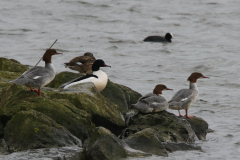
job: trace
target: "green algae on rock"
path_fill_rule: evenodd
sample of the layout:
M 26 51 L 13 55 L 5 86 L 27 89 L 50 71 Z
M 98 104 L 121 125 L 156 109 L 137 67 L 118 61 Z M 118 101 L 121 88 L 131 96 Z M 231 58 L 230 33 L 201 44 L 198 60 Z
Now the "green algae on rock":
M 2 71 L 17 72 L 23 73 L 24 71 L 28 70 L 28 66 L 24 65 L 23 65 L 19 62 L 13 59 L 9 59 L 1 57 L 0 58 L 0 70 Z
M 60 147 L 65 146 L 76 145 L 81 146 L 81 141 L 74 136 L 66 129 L 47 116 L 39 112 L 32 110 L 27 111 L 23 111 L 19 112 L 15 115 L 13 117 L 7 124 L 5 128 L 5 133 L 4 138 L 8 145 L 8 147 L 11 152 L 24 150 L 31 149 L 43 148 Z
M 128 110 L 131 105 L 132 104 L 137 102 L 138 100 L 142 95 L 135 91 L 125 86 L 111 82 L 109 79 L 106 88 L 100 93 L 102 94 L 106 97 L 111 101 L 118 105 L 122 113 L 125 114 Z
M 16 114 L 21 111 L 27 111 L 33 109 L 46 115 L 54 120 L 59 124 L 65 127 L 73 134 L 82 140 L 88 138 L 89 132 L 93 131 L 94 125 L 91 121 L 91 115 L 84 111 L 77 108 L 66 99 L 51 99 L 44 97 L 37 96 L 35 92 L 31 92 L 27 87 L 19 85 L 13 84 L 9 92 L 0 108 L 0 120 L 5 124 Z M 0 82 L 0 97 L 2 98 L 5 93 L 6 89 L 11 85 L 11 83 L 5 82 Z M 6 87 L 1 87 L 3 85 Z
M 130 120 L 127 133 L 127 137 L 146 128 L 150 128 L 154 130 L 155 134 L 161 142 L 184 142 L 186 143 L 193 142 L 198 139 L 195 133 L 191 128 L 191 125 L 183 118 L 176 117 L 175 115 L 166 111 L 162 111 L 160 112 L 149 114 L 138 114 L 137 116 L 133 117 L 131 121 Z
M 137 101 L 141 96 L 142 95 L 135 91 L 125 86 L 111 82 L 109 79 L 106 88 L 102 91 L 100 93 L 105 96 L 108 100 L 114 103 L 119 106 L 120 111 L 124 114 L 128 111 L 128 107 L 132 104 L 137 102 Z M 45 87 L 57 88 L 61 85 L 76 78 L 85 75 L 83 74 L 68 72 L 64 71 L 66 72 L 60 72 L 60 73 L 56 75 L 55 79 L 49 84 Z M 77 88 L 76 86 L 73 87 Z
M 119 134 L 121 131 L 125 126 L 125 122 L 122 114 L 119 109 L 119 107 L 110 101 L 101 94 L 99 92 L 92 83 L 82 83 L 84 84 L 80 84 L 73 86 L 75 87 L 70 87 L 68 91 L 64 91 L 58 92 L 60 91 L 53 92 L 43 91 L 43 93 L 47 96 L 51 98 L 60 99 L 67 99 L 78 108 L 85 111 L 91 115 L 92 117 L 92 122 L 97 126 L 102 126 L 106 127 L 116 134 Z M 80 90 L 77 89 L 80 88 L 84 88 Z
M 205 132 L 208 128 L 208 124 L 200 118 L 187 119 L 178 117 L 165 111 L 151 114 L 138 114 L 133 110 L 127 113 L 129 106 L 137 101 L 141 95 L 127 87 L 109 81 L 106 88 L 100 93 L 95 87 L 93 83 L 85 83 L 70 87 L 68 91 L 64 91 L 60 89 L 56 89 L 62 84 L 80 76 L 79 74 L 68 72 L 60 72 L 56 77 L 48 86 L 53 88 L 44 87 L 42 90 L 42 97 L 37 96 L 35 92 L 31 92 L 27 87 L 10 83 L 8 81 L 21 75 L 28 67 L 21 64 L 14 60 L 8 60 L 4 59 L 4 63 L 11 61 L 12 65 L 23 66 L 22 70 L 9 66 L 5 66 L 1 64 L 0 77 L 4 79 L 0 79 L 0 98 L 2 99 L 9 88 L 9 90 L 4 101 L 0 106 L 0 120 L 5 128 L 4 137 L 11 151 L 15 151 L 23 149 L 42 147 L 51 147 L 69 145 L 75 144 L 74 138 L 69 141 L 65 139 L 69 132 L 82 140 L 86 140 L 85 146 L 88 148 L 87 153 L 88 159 L 100 158 L 105 159 L 118 159 L 118 157 L 134 157 L 151 155 L 150 153 L 159 155 L 154 150 L 159 147 L 162 149 L 161 142 L 167 142 L 163 145 L 170 151 L 179 150 L 179 147 L 192 148 L 191 146 L 170 144 L 169 142 L 178 142 L 191 143 L 198 139 L 203 139 L 207 136 Z M 145 150 L 148 154 L 143 152 L 129 151 L 126 143 L 116 137 L 126 125 L 122 114 L 126 115 L 126 119 L 129 123 L 128 127 L 122 135 L 128 137 L 127 141 L 133 142 L 137 147 L 131 147 L 141 149 L 141 144 L 138 147 L 134 140 L 138 138 L 137 142 L 149 142 L 149 148 L 153 148 L 152 152 Z M 46 129 L 41 133 L 42 138 L 36 139 L 26 138 L 26 143 L 22 140 L 24 136 L 30 137 L 38 132 L 41 127 Z M 46 142 L 48 138 L 59 132 L 60 137 L 64 139 L 63 142 L 59 142 L 53 138 L 50 145 Z M 27 125 L 29 126 L 38 125 L 41 126 L 34 130 L 30 127 L 24 130 Z M 95 126 L 104 126 L 99 127 L 94 130 Z M 114 150 L 112 154 L 108 151 Z M 118 156 L 114 157 L 113 153 Z M 24 132 L 29 130 L 29 133 Z M 23 142 L 23 144 L 18 143 Z
M 149 153 L 160 156 L 168 156 L 166 149 L 164 147 L 161 142 L 155 135 L 154 131 L 150 128 L 147 128 L 141 131 L 137 132 L 134 134 L 128 137 L 125 141 L 130 147 L 134 149 L 143 151 L 144 152 Z
M 24 65 L 23 65 L 19 62 L 15 60 L 11 59 L 7 59 L 7 58 L 0 57 L 0 78 L 7 79 L 11 79 L 11 80 L 16 78 L 20 76 L 21 74 L 27 70 L 28 70 L 28 66 Z

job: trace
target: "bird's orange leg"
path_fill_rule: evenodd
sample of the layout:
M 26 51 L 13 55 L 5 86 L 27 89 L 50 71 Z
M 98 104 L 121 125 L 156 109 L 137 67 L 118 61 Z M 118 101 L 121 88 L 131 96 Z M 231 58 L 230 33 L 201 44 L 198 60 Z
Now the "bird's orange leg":
M 180 114 L 180 110 L 178 110 L 179 114 L 180 117 L 184 117 L 184 116 Z
M 38 90 L 36 89 L 32 89 L 30 86 L 30 91 L 33 91 L 38 92 Z
M 186 115 L 183 117 L 190 118 L 197 117 L 195 116 L 188 116 L 188 109 L 186 109 Z
M 41 96 L 40 88 L 38 89 L 32 89 L 30 86 L 30 91 L 38 92 L 37 93 L 37 95 Z
M 38 92 L 37 96 L 38 95 L 41 96 L 41 92 L 39 87 Z

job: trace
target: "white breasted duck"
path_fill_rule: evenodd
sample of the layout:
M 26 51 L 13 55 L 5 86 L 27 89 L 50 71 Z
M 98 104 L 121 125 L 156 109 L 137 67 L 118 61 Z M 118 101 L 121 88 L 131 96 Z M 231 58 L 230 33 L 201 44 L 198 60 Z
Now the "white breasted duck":
M 198 88 L 196 83 L 198 78 L 210 78 L 203 76 L 201 73 L 195 72 L 189 76 L 188 81 L 190 81 L 190 88 L 188 89 L 182 89 L 177 92 L 172 98 L 169 102 L 169 108 L 171 109 L 178 110 L 179 114 L 179 116 L 184 117 L 191 118 L 196 116 L 188 116 L 188 110 L 195 101 L 197 98 L 199 94 Z M 186 115 L 184 116 L 181 115 L 180 112 L 181 109 L 185 109 L 186 113 Z
M 140 98 L 136 104 L 132 104 L 133 107 L 137 109 L 142 113 L 146 113 L 157 112 L 165 110 L 167 110 L 169 105 L 166 98 L 162 95 L 162 91 L 165 90 L 173 90 L 168 88 L 165 85 L 159 84 L 154 88 L 153 93 L 149 93 L 144 96 Z
M 55 70 L 54 66 L 51 61 L 51 59 L 52 55 L 61 54 L 63 53 L 57 53 L 55 49 L 47 49 L 43 57 L 43 61 L 45 61 L 45 67 L 36 66 L 26 71 L 19 77 L 12 81 L 11 82 L 16 84 L 23 85 L 24 85 L 31 88 L 30 89 L 31 91 L 35 91 L 39 94 L 36 95 L 42 96 L 41 95 L 40 89 L 44 86 L 51 82 L 55 77 Z M 32 87 L 35 87 L 39 89 L 32 89 Z
M 100 67 L 112 67 L 107 65 L 106 65 L 104 61 L 100 59 L 99 59 L 95 61 L 92 66 L 92 74 L 86 74 L 85 76 L 77 78 L 73 80 L 66 83 L 65 83 L 58 88 L 61 88 L 66 89 L 71 86 L 81 83 L 93 82 L 95 86 L 98 90 L 98 91 L 102 91 L 106 86 L 108 81 L 108 77 L 106 73 L 101 70 L 100 71 Z
M 167 42 L 171 43 L 172 41 L 171 40 L 173 37 L 174 36 L 170 33 L 166 33 L 165 37 L 159 36 L 150 36 L 144 39 L 143 41 L 146 42 Z
M 67 67 L 73 70 L 79 71 L 81 73 L 89 73 L 93 72 L 91 70 L 93 64 L 96 60 L 92 53 L 88 52 L 83 55 L 84 56 L 79 56 L 74 58 L 70 61 L 68 63 L 64 63 L 65 65 L 65 67 Z

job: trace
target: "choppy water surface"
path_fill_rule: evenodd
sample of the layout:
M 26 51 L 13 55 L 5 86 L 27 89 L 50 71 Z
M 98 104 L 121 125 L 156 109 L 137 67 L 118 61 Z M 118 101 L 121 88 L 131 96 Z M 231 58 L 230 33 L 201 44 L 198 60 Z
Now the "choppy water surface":
M 58 42 L 53 46 L 60 52 L 64 52 L 63 56 L 53 56 L 53 62 L 58 72 L 68 70 L 64 68 L 63 63 L 86 52 L 92 52 L 96 57 L 104 60 L 111 68 L 104 68 L 113 82 L 123 84 L 143 94 L 151 92 L 155 85 L 161 83 L 175 90 L 163 92 L 168 99 L 179 89 L 188 87 L 187 77 L 193 72 L 200 72 L 212 79 L 200 79 L 198 83 L 200 96 L 190 109 L 190 115 L 195 115 L 206 120 L 214 132 L 207 134 L 207 140 L 197 142 L 202 148 L 204 152 L 194 151 L 169 153 L 169 157 L 164 159 L 240 159 L 240 120 L 239 116 L 240 66 L 239 60 L 240 22 L 240 1 L 235 0 L 189 1 L 180 0 L 168 1 L 123 0 L 119 1 L 111 0 L 96 1 L 92 0 L 85 1 L 77 0 L 37 0 L 33 1 L 23 0 L 0 0 L 0 56 L 15 59 L 24 64 L 35 65 L 47 48 L 58 38 Z M 150 35 L 165 35 L 166 32 L 172 32 L 175 38 L 172 44 L 150 43 L 145 43 L 141 40 Z M 161 157 L 151 157 L 152 160 L 158 159 Z M 44 65 L 43 61 L 39 65 Z

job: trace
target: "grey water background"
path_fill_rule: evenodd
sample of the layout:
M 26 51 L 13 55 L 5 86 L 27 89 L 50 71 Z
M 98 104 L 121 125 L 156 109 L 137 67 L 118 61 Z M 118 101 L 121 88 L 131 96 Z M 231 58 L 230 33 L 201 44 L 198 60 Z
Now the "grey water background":
M 0 56 L 15 59 L 24 64 L 35 65 L 47 48 L 57 39 L 57 43 L 52 47 L 65 54 L 53 57 L 53 62 L 58 72 L 71 70 L 64 67 L 63 63 L 68 61 L 87 52 L 92 52 L 96 58 L 104 60 L 106 64 L 111 65 L 113 68 L 103 68 L 111 81 L 125 85 L 143 94 L 151 92 L 156 84 L 164 84 L 175 91 L 163 91 L 165 96 L 170 99 L 175 92 L 183 88 L 188 88 L 187 78 L 193 72 L 200 72 L 211 78 L 198 80 L 200 95 L 198 99 L 189 110 L 189 115 L 194 115 L 202 118 L 209 123 L 209 128 L 214 131 L 208 134 L 206 140 L 196 142 L 204 151 L 180 151 L 172 153 L 166 158 L 153 156 L 145 158 L 136 158 L 146 160 L 169 159 L 240 159 L 240 103 L 240 65 L 239 61 L 240 41 L 240 0 L 195 0 L 191 1 L 177 0 L 170 1 L 148 0 L 123 0 L 119 1 L 113 0 L 33 0 L 0 0 Z M 166 31 L 174 34 L 173 44 L 154 43 L 145 43 L 141 40 L 150 35 L 165 35 Z M 169 111 L 177 115 L 177 111 Z M 43 61 L 38 65 L 43 66 Z

